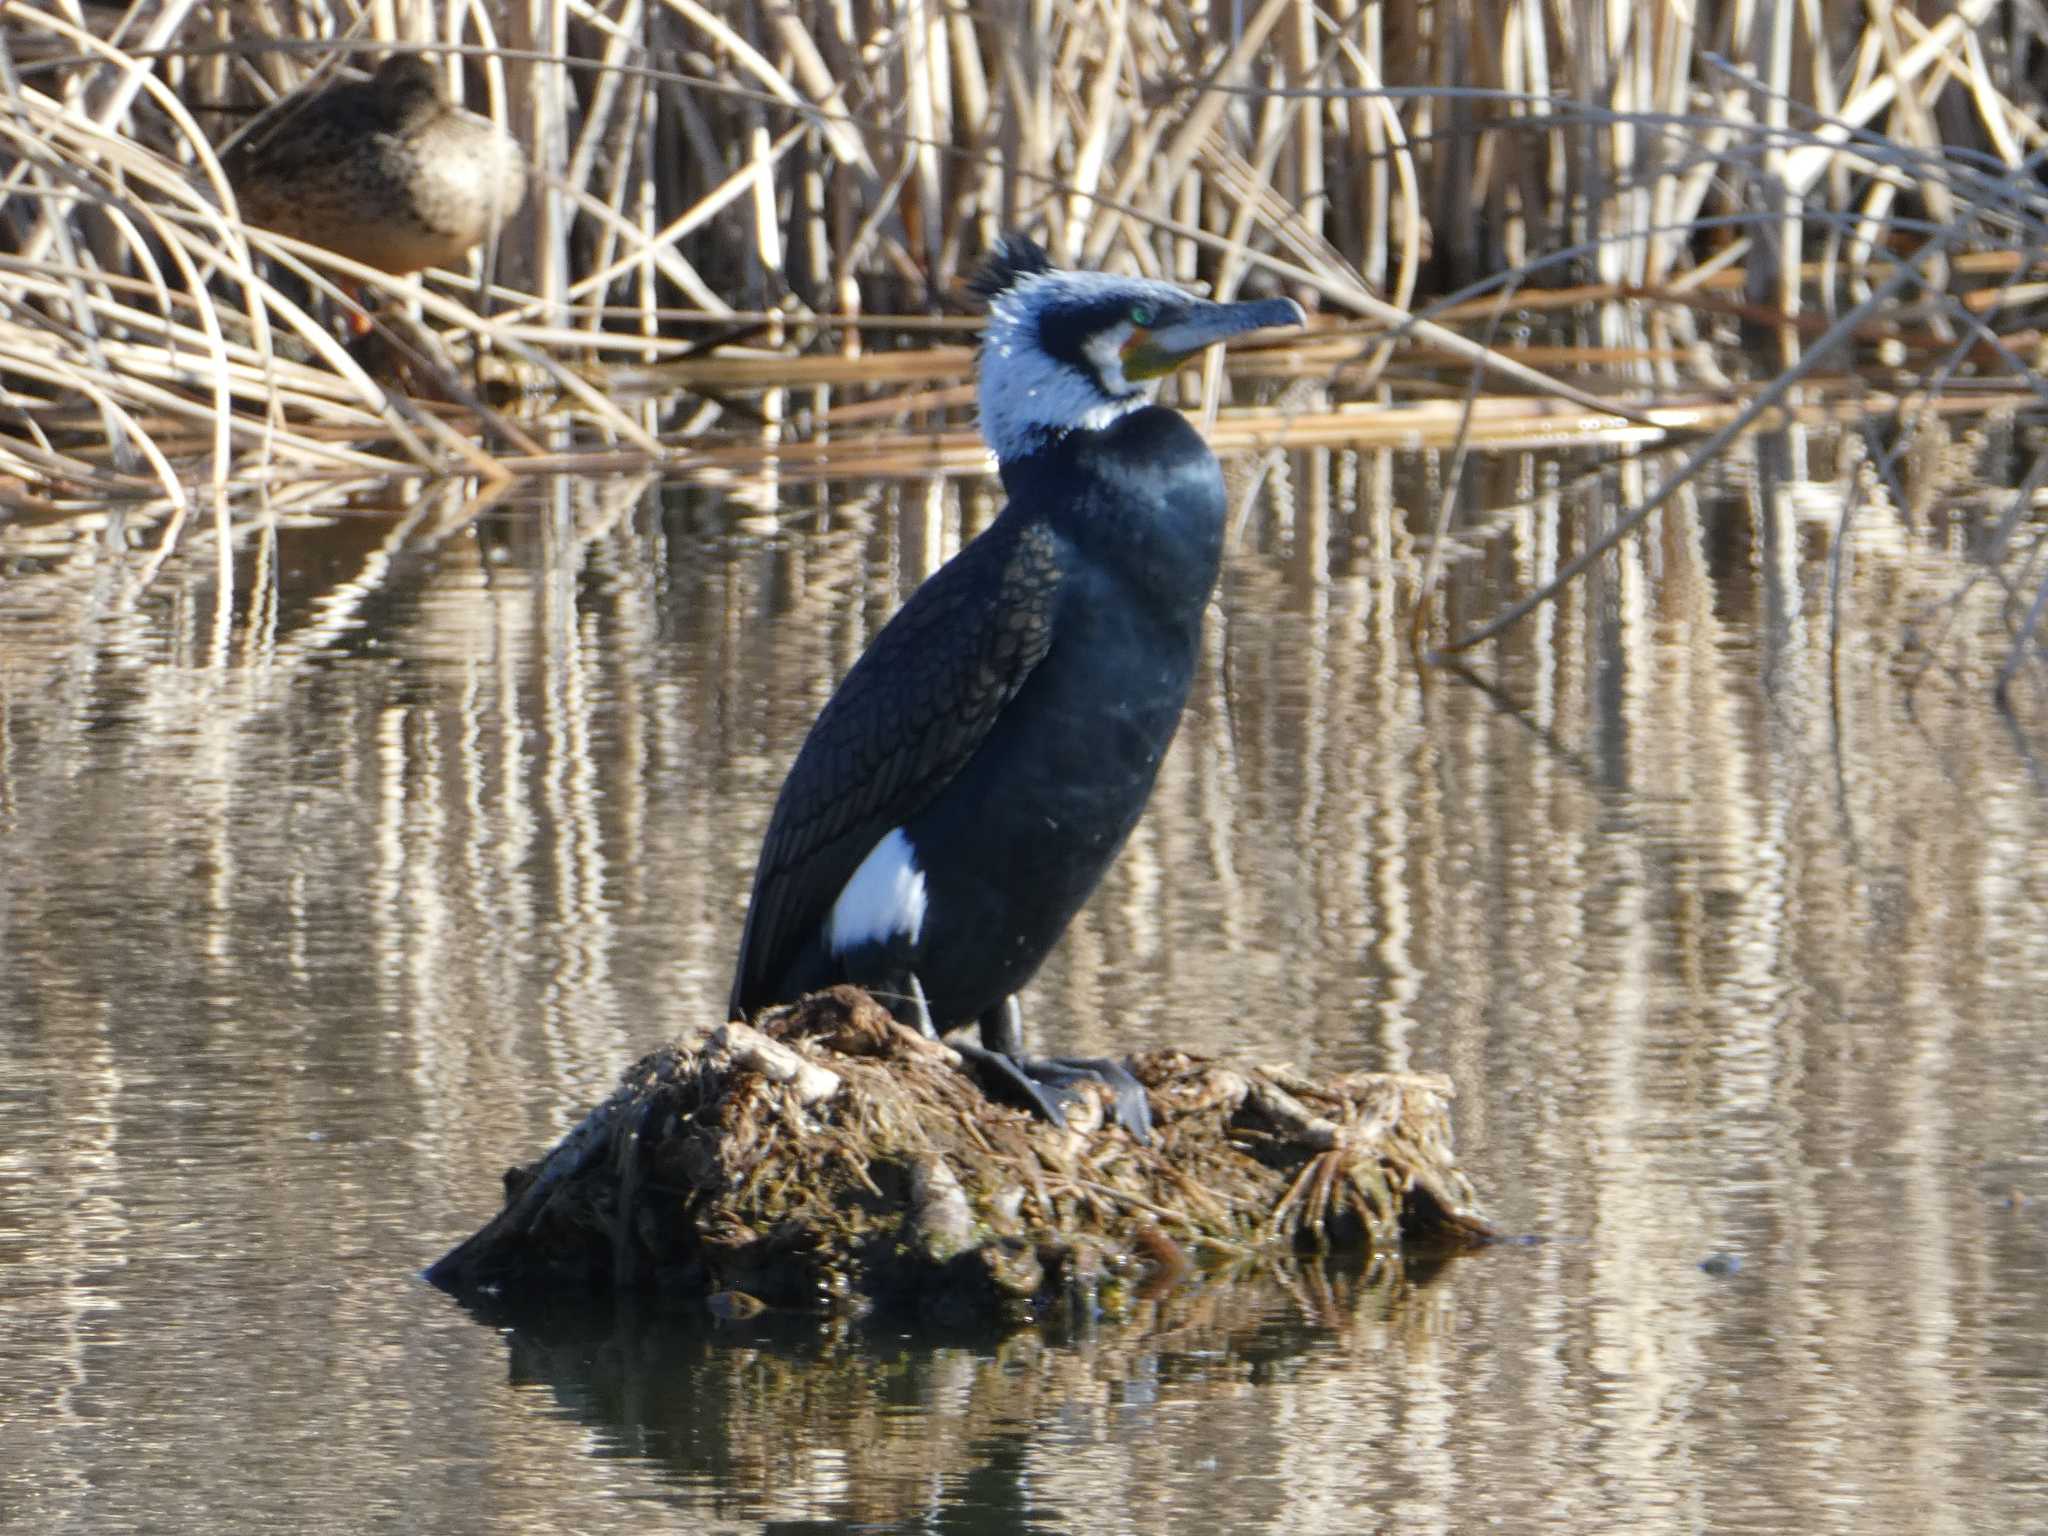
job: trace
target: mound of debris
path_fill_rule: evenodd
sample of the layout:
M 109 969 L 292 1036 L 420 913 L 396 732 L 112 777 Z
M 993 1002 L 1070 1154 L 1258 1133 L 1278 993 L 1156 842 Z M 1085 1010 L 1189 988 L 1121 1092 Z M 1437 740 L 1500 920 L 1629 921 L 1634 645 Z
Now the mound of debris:
M 1493 1235 L 1451 1153 L 1448 1080 L 1427 1075 L 1353 1074 L 1315 1083 L 1282 1068 L 1232 1066 L 1171 1051 L 1134 1056 L 1129 1065 L 1149 1094 L 1155 1136 L 1143 1145 L 1098 1113 L 1061 1128 L 989 1101 L 947 1045 L 920 1037 L 857 988 L 839 987 L 745 1024 L 726 1023 L 640 1060 L 613 1094 L 537 1164 L 508 1172 L 502 1213 L 431 1267 L 427 1278 L 458 1295 L 533 1302 L 552 1292 L 628 1290 L 703 1300 L 726 1316 L 772 1307 L 830 1311 L 890 1307 L 957 1322 L 1027 1316 L 1053 1303 L 1112 1307 L 1131 1282 L 1209 1262 L 1246 1263 L 1313 1251 L 1395 1253 L 1416 1240 L 1479 1242 Z

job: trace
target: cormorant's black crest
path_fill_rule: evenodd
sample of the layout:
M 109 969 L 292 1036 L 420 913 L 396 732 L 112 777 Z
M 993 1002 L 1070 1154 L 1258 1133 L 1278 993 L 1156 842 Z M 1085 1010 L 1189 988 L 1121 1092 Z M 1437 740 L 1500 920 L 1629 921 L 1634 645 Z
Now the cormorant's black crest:
M 1029 237 L 1018 232 L 1010 232 L 1000 237 L 981 270 L 969 282 L 969 290 L 985 301 L 992 301 L 1027 277 L 1052 271 L 1053 267 L 1045 250 Z

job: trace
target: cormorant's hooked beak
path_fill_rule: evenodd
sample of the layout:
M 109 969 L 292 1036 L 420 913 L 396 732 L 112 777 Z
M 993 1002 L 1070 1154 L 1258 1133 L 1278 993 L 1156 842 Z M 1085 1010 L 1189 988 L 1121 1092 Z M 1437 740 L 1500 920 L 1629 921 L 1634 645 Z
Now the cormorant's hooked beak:
M 1301 307 L 1289 298 L 1217 304 L 1198 300 L 1185 314 L 1159 327 L 1135 329 L 1120 351 L 1125 379 L 1137 382 L 1167 375 L 1190 357 L 1230 337 L 1259 329 L 1304 326 L 1307 320 Z

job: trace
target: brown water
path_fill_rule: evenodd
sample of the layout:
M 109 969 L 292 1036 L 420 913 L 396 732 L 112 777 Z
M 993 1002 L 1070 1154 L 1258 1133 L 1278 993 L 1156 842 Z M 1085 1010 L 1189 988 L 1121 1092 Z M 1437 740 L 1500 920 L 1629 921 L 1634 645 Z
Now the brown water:
M 134 597 L 144 557 L 59 529 L 8 544 L 0 611 L 0 1526 L 28 1531 L 1088 1530 L 1934 1531 L 2048 1524 L 2048 793 L 2036 718 L 2000 716 L 1983 683 L 2005 642 L 1974 605 L 1915 690 L 1903 637 L 1957 570 L 1953 557 L 1870 515 L 1844 572 L 1842 644 L 1831 647 L 1821 497 L 1690 505 L 1480 663 L 1493 692 L 1415 668 L 1398 641 L 1419 570 L 1416 466 L 1397 458 L 1300 455 L 1266 486 L 1230 568 L 1193 709 L 1138 838 L 1026 1002 L 1038 1043 L 1094 1052 L 1137 1043 L 1452 1074 L 1466 1164 L 1497 1219 L 1548 1241 L 1409 1272 L 1183 1290 L 1077 1337 L 921 1338 L 783 1320 L 739 1333 L 636 1313 L 562 1314 L 512 1336 L 477 1324 L 416 1274 L 493 1210 L 501 1170 L 540 1151 L 646 1046 L 721 1007 L 758 831 L 807 718 L 909 584 L 994 510 L 985 482 L 829 486 L 789 498 L 605 484 L 470 515 L 452 494 L 277 530 L 243 548 L 225 612 L 205 527 Z M 1449 605 L 1480 617 L 1556 564 L 1611 494 L 1598 484 L 1508 507 L 1466 533 Z M 1504 460 L 1480 476 L 1493 508 L 1555 482 L 1550 465 Z

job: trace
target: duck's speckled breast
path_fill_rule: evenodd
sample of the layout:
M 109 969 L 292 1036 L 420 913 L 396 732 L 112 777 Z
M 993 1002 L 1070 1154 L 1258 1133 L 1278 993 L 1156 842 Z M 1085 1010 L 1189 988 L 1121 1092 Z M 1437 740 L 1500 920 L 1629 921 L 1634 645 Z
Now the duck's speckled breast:
M 491 120 L 473 112 L 449 107 L 399 129 L 365 123 L 357 112 L 311 112 L 288 124 L 270 145 L 229 165 L 242 215 L 251 223 L 330 249 L 349 258 L 394 274 L 453 264 L 502 226 L 524 203 L 527 174 L 526 158 L 517 141 Z

